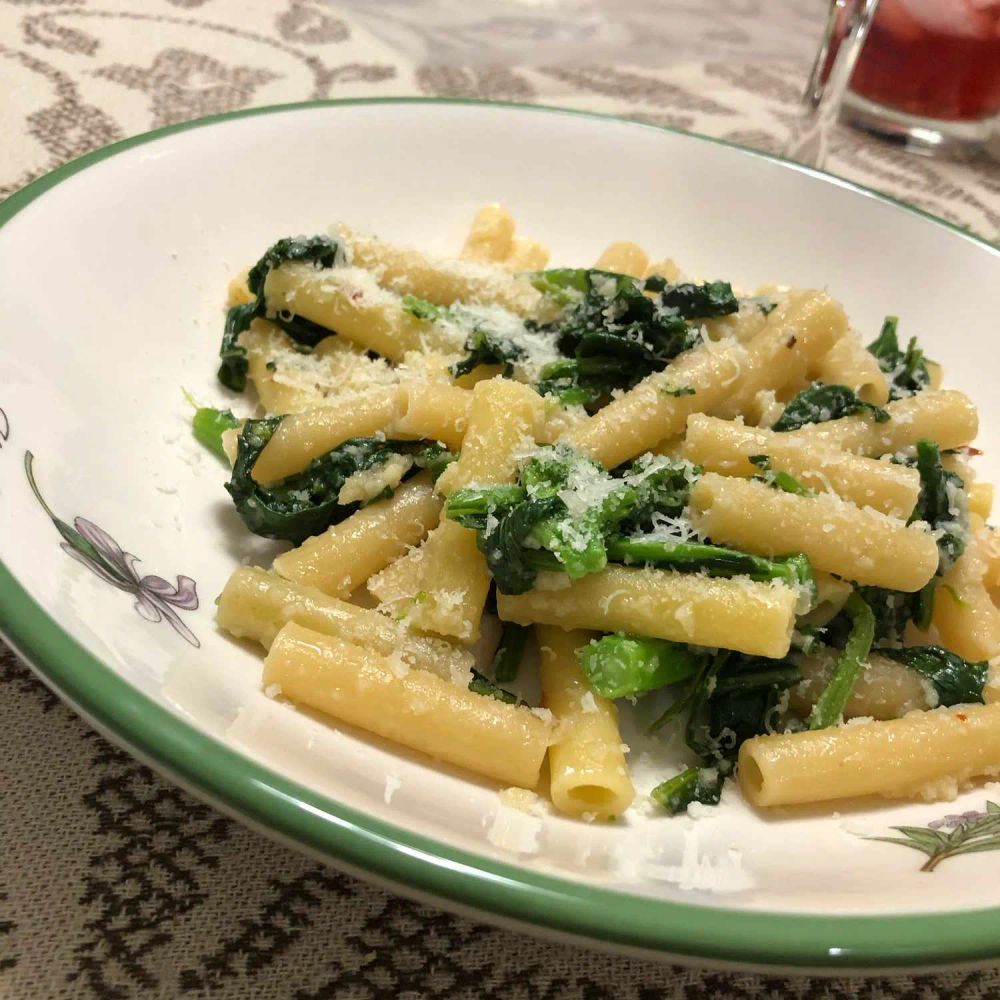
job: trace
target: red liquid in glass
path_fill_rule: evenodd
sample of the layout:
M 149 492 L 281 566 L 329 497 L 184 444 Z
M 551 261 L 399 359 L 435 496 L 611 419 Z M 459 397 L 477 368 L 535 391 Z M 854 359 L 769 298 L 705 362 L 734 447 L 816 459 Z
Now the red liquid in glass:
M 870 101 L 919 117 L 950 121 L 980 121 L 1000 112 L 1000 0 L 882 0 L 851 79 L 850 90 Z

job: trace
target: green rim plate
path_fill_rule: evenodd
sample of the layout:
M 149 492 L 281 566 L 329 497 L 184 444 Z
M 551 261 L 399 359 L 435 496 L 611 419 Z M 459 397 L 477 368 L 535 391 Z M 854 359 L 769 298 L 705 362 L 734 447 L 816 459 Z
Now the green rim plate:
M 0 560 L 0 625 L 9 640 L 48 685 L 109 734 L 172 778 L 246 821 L 311 852 L 445 902 L 553 933 L 587 939 L 608 946 L 707 961 L 807 969 L 901 969 L 987 962 L 1000 956 L 1000 908 L 943 914 L 832 917 L 731 910 L 632 896 L 539 873 L 460 850 L 381 821 L 311 791 L 224 746 L 139 692 L 77 642 L 32 598 Z M 478 105 L 547 114 L 566 114 L 680 134 L 725 145 L 897 206 L 946 227 L 1000 256 L 998 248 L 939 218 L 897 200 L 823 172 L 716 139 L 601 114 L 534 105 L 425 98 L 371 98 L 297 103 L 237 111 L 161 128 L 91 152 L 38 179 L 0 204 L 0 228 L 40 196 L 71 176 L 123 151 L 183 131 L 237 118 L 311 108 L 383 104 Z

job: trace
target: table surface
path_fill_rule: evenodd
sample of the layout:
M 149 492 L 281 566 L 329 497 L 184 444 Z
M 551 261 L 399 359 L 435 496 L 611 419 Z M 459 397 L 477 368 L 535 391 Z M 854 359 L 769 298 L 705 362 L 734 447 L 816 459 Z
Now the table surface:
M 1000 996 L 1000 971 L 848 981 L 722 973 L 616 958 L 498 930 L 419 905 L 304 859 L 198 803 L 99 737 L 38 683 L 10 652 L 0 646 L 0 986 L 1 997 L 418 998 L 422 997 L 695 998 L 983 998 Z M 541 103 L 608 112 L 697 131 L 770 151 L 781 148 L 823 19 L 821 0 L 477 0 L 358 0 L 336 4 L 306 0 L 0 0 L 0 199 L 41 174 L 97 146 L 165 124 L 234 108 L 316 98 L 425 94 Z M 1000 235 L 1000 165 L 986 156 L 961 164 L 919 158 L 845 130 L 835 132 L 828 169 L 918 205 L 996 241 Z

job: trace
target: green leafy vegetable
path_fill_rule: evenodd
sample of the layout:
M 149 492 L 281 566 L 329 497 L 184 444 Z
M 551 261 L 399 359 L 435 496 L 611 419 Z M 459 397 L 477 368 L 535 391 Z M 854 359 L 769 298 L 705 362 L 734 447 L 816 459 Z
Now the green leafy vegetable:
M 423 447 L 420 442 L 395 442 L 372 438 L 352 439 L 312 461 L 307 468 L 272 485 L 262 486 L 253 479 L 252 470 L 261 452 L 271 438 L 283 417 L 273 416 L 246 421 L 238 439 L 238 453 L 230 481 L 226 486 L 243 521 L 250 530 L 266 537 L 289 540 L 298 543 L 346 517 L 357 509 L 357 504 L 341 505 L 337 499 L 346 479 L 355 473 L 381 464 L 397 453 L 410 453 Z
M 868 347 L 869 352 L 875 356 L 883 372 L 888 376 L 891 401 L 918 393 L 930 385 L 930 375 L 926 359 L 922 350 L 917 347 L 916 338 L 911 338 L 905 351 L 900 349 L 897 332 L 898 318 L 894 316 L 886 316 L 879 335 Z
M 516 680 L 519 671 L 530 630 L 528 627 L 511 622 L 504 622 L 500 642 L 493 661 L 493 673 L 497 683 L 506 683 Z
M 326 236 L 283 238 L 271 246 L 250 271 L 248 277 L 248 288 L 255 297 L 254 301 L 232 307 L 227 312 L 220 352 L 221 364 L 217 375 L 221 383 L 236 392 L 245 389 L 248 366 L 246 350 L 239 344 L 239 335 L 248 329 L 253 319 L 266 315 L 264 287 L 267 276 L 272 269 L 291 261 L 309 261 L 319 270 L 343 265 L 345 258 L 343 249 L 338 242 Z M 333 332 L 306 319 L 283 311 L 270 318 L 299 344 L 311 347 Z
M 241 423 L 230 410 L 223 410 L 211 407 L 200 407 L 196 411 L 192 420 L 192 430 L 196 439 L 220 458 L 227 460 L 227 456 L 223 447 L 222 436 L 225 431 L 238 428 Z
M 613 476 L 591 460 L 563 446 L 543 449 L 523 464 L 517 485 L 455 490 L 447 502 L 446 516 L 477 532 L 477 542 L 502 593 L 521 593 L 531 587 L 539 570 L 561 570 L 574 579 L 602 570 L 608 560 L 608 541 L 619 531 L 640 530 L 663 514 L 676 514 L 683 510 L 694 474 L 694 467 L 659 456 L 644 456 Z
M 660 292 L 660 302 L 665 308 L 675 309 L 686 319 L 702 319 L 713 318 L 735 313 L 739 310 L 739 305 L 729 282 L 714 281 L 701 284 L 688 283 L 666 284 Z M 651 288 L 647 280 L 646 289 Z
M 815 576 L 808 558 L 803 553 L 771 558 L 761 557 L 711 544 L 670 539 L 660 539 L 638 536 L 612 538 L 606 547 L 609 559 L 627 564 L 640 564 L 669 567 L 693 572 L 704 571 L 713 576 L 746 575 L 758 581 L 781 581 L 792 587 L 806 586 L 815 589 Z
M 665 781 L 655 787 L 650 794 L 653 799 L 666 810 L 669 815 L 676 815 L 685 811 L 689 805 L 695 802 L 707 805 L 717 805 L 720 800 L 724 777 L 717 768 L 689 767 L 676 776 Z
M 719 653 L 692 701 L 686 731 L 687 745 L 702 757 L 703 762 L 717 766 L 724 775 L 730 773 L 742 744 L 748 738 L 779 730 L 781 693 L 801 680 L 801 674 L 793 664 L 759 657 Z
M 686 645 L 663 640 L 621 635 L 607 635 L 581 648 L 578 652 L 582 670 L 592 688 L 601 696 L 612 699 L 637 695 L 685 680 L 696 672 L 704 663 L 704 655 L 693 651 Z
M 469 690 L 481 695 L 491 697 L 499 701 L 509 704 L 517 704 L 521 701 L 515 694 L 504 688 L 477 670 L 472 669 L 472 677 L 468 686 Z
M 513 370 L 513 364 L 523 356 L 521 348 L 484 327 L 476 327 L 469 333 L 464 346 L 466 357 L 450 366 L 452 377 L 457 378 L 470 373 L 480 366 L 487 365 L 498 365 L 503 366 L 505 376 L 509 377 Z
M 629 388 L 647 375 L 664 368 L 669 361 L 698 342 L 699 331 L 690 321 L 735 312 L 739 305 L 726 282 L 672 285 L 651 278 L 644 282 L 626 275 L 588 269 L 559 269 L 532 274 L 532 284 L 564 308 L 558 319 L 537 328 L 550 335 L 563 358 L 542 369 L 539 392 L 558 395 L 564 403 L 598 404 L 608 399 L 615 390 Z
M 939 532 L 938 545 L 940 556 L 939 573 L 945 573 L 964 552 L 968 535 L 968 513 L 963 480 L 956 474 L 945 469 L 941 459 L 940 449 L 936 443 L 927 439 L 921 439 L 916 446 L 916 464 L 921 480 L 921 489 L 917 503 L 908 522 L 926 521 L 934 531 Z
M 795 430 L 808 424 L 827 422 L 858 413 L 869 413 L 877 423 L 887 422 L 890 418 L 887 411 L 862 400 L 847 386 L 817 382 L 796 395 L 787 405 L 779 418 L 772 427 L 773 431 L 783 432 Z
M 754 455 L 749 457 L 749 461 L 757 467 L 763 470 L 764 475 L 751 477 L 756 480 L 764 482 L 782 491 L 809 498 L 816 496 L 815 492 L 799 483 L 791 474 L 781 470 L 772 470 L 769 455 Z
M 880 654 L 906 666 L 929 680 L 937 692 L 940 705 L 947 706 L 984 702 L 984 688 L 989 676 L 989 661 L 969 662 L 954 653 L 937 646 L 930 645 L 901 648 L 884 648 L 877 650 Z
M 921 590 L 913 593 L 892 591 L 873 587 L 857 587 L 858 593 L 870 607 L 875 617 L 875 636 L 877 641 L 899 641 L 907 625 L 911 621 L 924 631 L 929 627 L 941 575 L 946 572 L 965 549 L 968 532 L 968 514 L 963 482 L 960 477 L 944 468 L 938 446 L 932 441 L 924 439 L 916 444 L 916 458 L 903 463 L 917 466 L 921 479 L 921 488 L 917 503 L 908 523 L 924 520 L 936 534 L 940 557 L 937 575 Z M 830 624 L 834 642 L 846 632 L 842 616 Z
M 660 387 L 661 394 L 677 398 L 687 396 L 694 395 L 696 391 L 693 387 L 685 385 L 675 387 L 666 385 Z
M 449 307 L 440 306 L 421 298 L 408 294 L 402 297 L 401 303 L 404 310 L 419 319 L 431 322 L 436 322 L 450 317 Z
M 414 462 L 417 467 L 428 471 L 435 482 L 448 466 L 457 460 L 457 456 L 439 443 L 433 442 L 424 446 L 413 455 Z
M 850 596 L 845 605 L 845 611 L 852 623 L 850 632 L 827 686 L 813 706 L 809 721 L 809 728 L 814 730 L 826 728 L 836 724 L 842 719 L 846 705 L 867 661 L 875 635 L 875 618 L 870 608 L 855 591 Z

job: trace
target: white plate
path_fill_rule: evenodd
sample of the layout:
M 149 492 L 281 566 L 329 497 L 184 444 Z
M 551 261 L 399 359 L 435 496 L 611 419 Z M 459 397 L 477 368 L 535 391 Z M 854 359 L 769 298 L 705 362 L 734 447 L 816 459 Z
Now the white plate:
M 164 130 L 91 154 L 12 197 L 0 210 L 0 269 L 5 313 L 0 378 L 0 617 L 7 633 L 47 681 L 118 739 L 221 805 L 310 850 L 458 905 L 622 947 L 708 959 L 790 966 L 931 966 L 1000 956 L 1000 851 L 949 858 L 928 874 L 917 851 L 864 838 L 978 809 L 1000 794 L 980 787 L 951 804 L 863 804 L 843 809 L 754 814 L 730 788 L 721 807 L 703 819 L 671 819 L 635 810 L 617 824 L 592 825 L 507 811 L 490 785 L 428 765 L 384 744 L 270 701 L 260 691 L 260 655 L 215 631 L 212 601 L 237 563 L 268 548 L 243 530 L 221 486 L 226 472 L 192 440 L 182 386 L 202 402 L 230 403 L 214 379 L 225 283 L 280 235 L 319 232 L 338 219 L 369 227 L 386 238 L 443 252 L 456 248 L 476 206 L 494 200 L 508 205 L 529 235 L 551 245 L 555 263 L 589 263 L 611 239 L 634 239 L 657 256 L 672 255 L 690 272 L 750 286 L 765 280 L 827 287 L 866 334 L 890 311 L 982 408 L 983 475 L 992 475 L 1000 406 L 992 387 L 1000 253 L 974 238 L 842 182 L 742 150 L 651 127 L 581 114 L 473 103 L 388 101 L 267 109 Z M 60 537 L 27 483 L 22 459 L 29 449 L 44 501 L 66 522 L 86 517 L 142 560 L 137 568 L 82 524 L 118 568 L 114 586 L 60 548 Z M 638 766 L 642 791 L 670 769 L 669 747 Z M 195 601 L 178 573 L 197 581 Z

